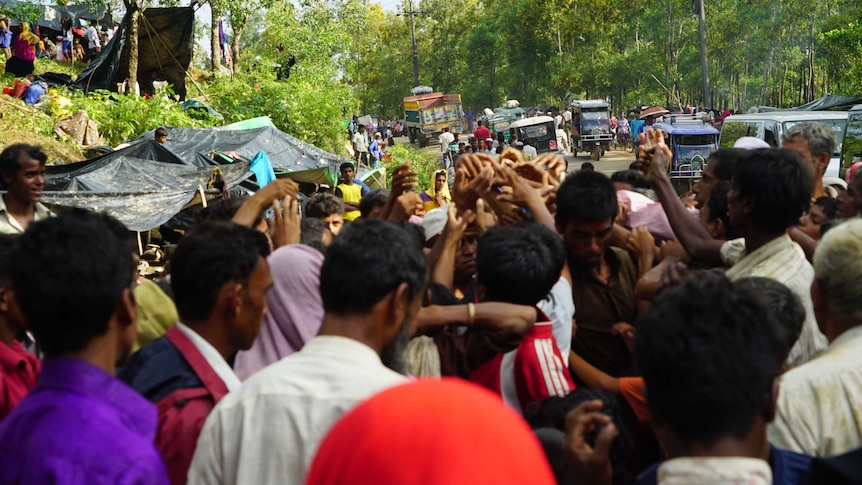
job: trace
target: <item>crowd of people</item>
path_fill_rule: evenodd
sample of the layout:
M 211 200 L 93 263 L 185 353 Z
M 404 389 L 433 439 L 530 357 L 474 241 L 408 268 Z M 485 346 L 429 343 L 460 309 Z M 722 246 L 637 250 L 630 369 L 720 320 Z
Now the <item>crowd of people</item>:
M 2 49 L 6 59 L 5 72 L 18 77 L 26 77 L 34 72 L 34 59 L 39 58 L 46 58 L 64 62 L 82 61 L 89 64 L 112 39 L 116 28 L 100 27 L 98 22 L 91 22 L 86 29 L 75 27 L 69 19 L 63 19 L 61 23 L 62 35 L 58 35 L 54 41 L 44 32 L 40 33 L 38 26 L 33 33 L 28 22 L 21 22 L 17 34 L 11 30 L 11 21 L 7 19 L 0 19 L 0 49 Z
M 354 163 L 344 163 L 335 193 L 315 193 L 315 187 L 278 178 L 252 195 L 211 201 L 169 256 L 167 275 L 154 283 L 137 274 L 138 248 L 124 226 L 110 215 L 73 210 L 52 212 L 39 201 L 45 184 L 45 155 L 36 147 L 15 144 L 0 153 L 0 179 L 5 189 L 0 214 L 0 483 L 115 484 L 476 484 L 746 484 L 861 483 L 862 464 L 862 175 L 856 174 L 834 200 L 823 194 L 821 152 L 832 153 L 831 130 L 802 122 L 786 133 L 785 148 L 724 149 L 713 153 L 691 196 L 678 197 L 667 175 L 670 153 L 661 133 L 648 128 L 641 135 L 638 163 L 611 178 L 587 167 L 567 173 L 563 158 L 547 153 L 525 161 L 523 151 L 505 146 L 498 155 L 465 152 L 452 158 L 453 181 L 441 169 L 423 192 L 409 162 L 394 170 L 390 189 L 366 190 L 355 177 Z

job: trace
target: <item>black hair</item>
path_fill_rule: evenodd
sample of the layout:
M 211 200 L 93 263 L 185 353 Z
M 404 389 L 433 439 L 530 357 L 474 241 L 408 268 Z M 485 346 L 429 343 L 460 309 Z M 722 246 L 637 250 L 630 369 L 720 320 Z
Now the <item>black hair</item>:
M 834 219 L 825 223 L 820 226 L 820 230 L 821 238 L 830 230 L 837 226 L 846 221 L 846 219 Z
M 359 208 L 362 218 L 366 218 L 376 206 L 385 206 L 386 203 L 390 195 L 390 190 L 386 188 L 379 188 L 373 190 L 361 198 L 359 205 Z
M 210 317 L 220 289 L 229 282 L 245 283 L 259 264 L 259 259 L 269 255 L 269 244 L 264 234 L 256 230 L 226 221 L 208 221 L 192 227 L 179 244 L 171 259 L 171 283 L 178 312 L 183 320 L 205 320 Z
M 125 290 L 131 290 L 133 271 L 132 259 L 127 240 L 121 240 L 106 221 L 109 216 L 98 215 L 81 210 L 73 210 L 59 216 L 32 223 L 18 241 L 9 259 L 9 271 L 16 298 L 25 320 L 46 356 L 56 356 L 83 349 L 95 338 L 104 334 Z
M 571 221 L 596 222 L 615 219 L 618 209 L 617 195 L 612 181 L 606 176 L 600 172 L 585 170 L 581 170 L 567 177 L 558 189 L 556 219 L 558 224 L 562 225 Z
M 329 231 L 329 227 L 322 219 L 305 217 L 301 219 L 301 227 L 300 244 L 304 244 L 324 253 L 326 248 L 323 243 L 323 235 L 324 231 Z
M 545 298 L 558 279 L 565 263 L 565 252 L 562 240 L 559 235 L 542 225 L 534 222 L 527 222 L 506 226 L 492 227 L 480 237 L 477 248 L 476 265 L 478 282 L 485 286 L 486 300 L 533 306 Z
M 629 170 L 633 170 L 636 171 L 641 172 L 641 165 L 640 163 L 636 161 L 637 162 L 632 162 L 629 166 Z M 589 162 L 584 162 L 587 163 L 591 163 Z
M 333 214 L 343 214 L 344 209 L 343 200 L 334 195 L 327 193 L 318 193 L 307 200 L 305 207 L 305 217 L 325 218 Z
M 701 277 L 661 294 L 639 320 L 635 337 L 635 356 L 645 382 L 650 413 L 655 421 L 662 421 L 687 445 L 698 443 L 710 448 L 723 436 L 745 437 L 762 409 L 765 398 L 771 392 L 774 379 L 785 357 L 785 345 L 772 313 L 761 301 L 749 292 L 736 289 L 723 276 L 705 274 Z
M 303 182 L 299 182 L 299 190 L 303 193 L 309 195 L 317 190 L 317 185 L 313 183 Z
M 837 213 L 838 205 L 837 200 L 827 196 L 823 196 L 818 198 L 814 201 L 814 205 L 822 207 L 824 213 L 830 220 L 835 218 Z
M 402 228 L 389 222 L 378 219 L 370 219 L 354 222 L 346 226 L 328 248 L 320 275 L 320 291 L 325 311 L 338 314 L 366 314 L 383 298 L 403 283 L 407 284 L 411 299 L 424 290 L 428 282 L 429 272 L 425 256 L 412 236 Z
M 4 149 L 0 155 L 0 172 L 2 172 L 14 175 L 20 168 L 20 157 L 23 152 L 30 157 L 40 162 L 44 166 L 47 160 L 47 155 L 42 151 L 40 147 L 24 144 L 13 144 Z
M 641 469 L 637 467 L 635 461 L 639 451 L 632 433 L 633 428 L 638 426 L 636 417 L 622 397 L 605 391 L 581 387 L 562 397 L 551 397 L 525 410 L 525 419 L 534 430 L 550 428 L 565 431 L 565 416 L 573 409 L 585 401 L 601 400 L 603 404 L 600 412 L 610 417 L 618 432 L 611 446 L 609 458 L 613 468 L 613 484 L 627 484 L 632 483 Z M 599 430 L 594 430 L 584 438 L 593 447 Z
M 195 224 L 210 221 L 230 221 L 236 214 L 240 208 L 249 197 L 241 196 L 239 197 L 232 197 L 228 199 L 219 199 L 209 202 L 208 206 L 200 210 L 195 218 Z M 253 227 L 258 225 L 263 220 L 263 214 L 259 214 L 254 221 Z
M 707 200 L 706 205 L 709 210 L 708 221 L 721 220 L 727 232 L 730 229 L 728 199 L 728 194 L 731 187 L 730 183 L 726 181 L 718 181 L 713 187 Z
M 166 128 L 162 127 L 157 127 L 154 133 L 154 137 L 158 138 L 159 137 L 164 136 L 168 136 L 168 132 Z
M 751 159 L 737 165 L 733 179 L 733 186 L 738 189 L 740 199 L 750 199 L 754 204 L 751 214 L 751 222 L 760 229 L 773 233 L 785 232 L 787 228 L 796 225 L 799 219 L 809 207 L 813 184 L 810 174 L 797 153 L 790 150 L 772 149 L 755 150 Z
M 349 167 L 350 168 L 354 170 L 355 170 L 354 164 L 351 162 L 343 162 L 339 167 L 339 173 L 343 172 L 344 169 Z
M 712 168 L 714 176 L 721 181 L 731 181 L 738 164 L 743 163 L 752 156 L 752 151 L 743 149 L 723 148 L 715 151 L 710 154 L 708 158 L 708 163 Z
M 737 289 L 748 292 L 761 299 L 774 316 L 782 335 L 785 346 L 785 356 L 789 353 L 799 337 L 806 317 L 806 313 L 800 298 L 792 290 L 782 283 L 770 278 L 750 276 L 739 279 L 733 284 Z
M 613 173 L 610 181 L 630 184 L 634 188 L 638 188 L 649 189 L 650 187 L 643 173 L 639 171 L 629 169 L 631 170 L 622 170 Z
M 585 162 L 583 163 L 582 164 L 580 170 L 591 170 L 589 171 L 595 170 L 595 167 L 593 163 L 589 162 Z

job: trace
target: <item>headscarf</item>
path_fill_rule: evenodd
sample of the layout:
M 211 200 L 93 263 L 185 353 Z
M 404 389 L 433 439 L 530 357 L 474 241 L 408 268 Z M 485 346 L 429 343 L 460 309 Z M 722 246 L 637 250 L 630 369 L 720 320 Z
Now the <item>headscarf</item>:
M 25 40 L 28 44 L 33 45 L 38 44 L 40 40 L 38 36 L 31 32 L 29 24 L 26 22 L 22 22 L 20 25 L 21 31 L 19 34 L 19 38 Z
M 446 169 L 441 169 L 434 172 L 430 187 L 423 193 L 427 196 L 423 198 L 425 212 L 429 211 L 439 207 L 434 200 L 437 193 L 435 189 L 436 181 L 437 177 L 442 174 L 444 178 L 448 178 Z M 440 191 L 440 195 L 442 195 L 446 203 L 448 203 L 452 200 L 449 189 L 448 184 L 444 181 L 443 187 Z
M 265 315 L 260 334 L 250 350 L 239 352 L 235 360 L 234 369 L 238 377 L 244 380 L 259 370 L 301 349 L 307 341 L 316 335 L 321 325 L 324 313 L 319 288 L 320 271 L 323 261 L 323 255 L 317 250 L 305 245 L 296 244 L 279 248 L 269 256 L 268 261 L 273 279 L 273 285 L 267 293 L 266 300 L 270 312 Z
M 556 482 L 540 445 L 524 421 L 487 390 L 457 379 L 443 379 L 408 383 L 382 392 L 354 409 L 335 424 L 318 449 L 305 485 L 390 485 L 401 484 L 424 485 L 472 485 L 482 483 L 548 485 Z

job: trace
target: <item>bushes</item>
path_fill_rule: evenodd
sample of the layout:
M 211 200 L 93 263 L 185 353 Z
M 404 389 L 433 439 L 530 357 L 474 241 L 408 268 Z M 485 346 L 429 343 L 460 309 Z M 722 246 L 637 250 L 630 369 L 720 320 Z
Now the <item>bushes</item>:
M 396 144 L 388 148 L 393 159 L 386 165 L 387 175 L 387 186 L 391 186 L 392 173 L 399 166 L 410 160 L 412 170 L 418 172 L 419 178 L 419 184 L 417 191 L 425 190 L 430 187 L 434 172 L 442 168 L 439 154 L 433 151 L 425 150 L 418 150 L 408 145 Z

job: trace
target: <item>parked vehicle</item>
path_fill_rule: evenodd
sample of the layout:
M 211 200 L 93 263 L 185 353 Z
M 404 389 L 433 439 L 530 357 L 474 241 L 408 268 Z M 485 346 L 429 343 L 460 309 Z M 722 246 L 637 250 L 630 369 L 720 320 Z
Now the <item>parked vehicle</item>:
M 662 130 L 665 134 L 665 142 L 673 153 L 673 160 L 668 174 L 679 188 L 686 189 L 697 179 L 701 177 L 709 155 L 718 148 L 720 131 L 695 116 L 681 114 L 664 116 L 670 120 L 664 122 L 654 123 L 652 128 Z
M 738 139 L 745 136 L 755 137 L 767 142 L 771 147 L 781 148 L 783 134 L 795 124 L 806 121 L 815 121 L 824 123 L 831 127 L 838 142 L 824 176 L 835 177 L 839 176 L 842 153 L 842 144 L 848 124 L 848 111 L 818 111 L 786 110 L 752 114 L 734 115 L 727 117 L 722 125 L 719 146 L 723 148 L 731 148 Z
M 598 161 L 604 154 L 613 138 L 613 134 L 611 130 L 609 108 L 608 103 L 602 100 L 574 100 L 572 104 L 572 127 L 578 132 L 573 134 L 575 139 L 572 145 L 572 151 L 576 156 L 578 152 L 589 152 L 592 159 Z
M 494 133 L 504 133 L 504 139 L 507 143 L 510 135 L 509 129 L 512 123 L 525 118 L 525 110 L 521 108 L 496 108 L 493 114 L 485 117 L 486 126 Z
M 841 144 L 841 159 L 840 176 L 843 177 L 850 166 L 854 163 L 862 160 L 862 104 L 852 107 L 848 114 L 848 121 L 843 140 Z
M 538 154 L 552 152 L 559 152 L 554 123 L 554 118 L 547 116 L 540 116 L 514 121 L 509 126 L 509 134 L 517 136 L 518 140 L 535 148 Z
M 417 142 L 421 148 L 428 145 L 430 140 L 435 139 L 442 133 L 443 128 L 449 128 L 450 132 L 464 132 L 465 123 L 460 94 L 445 94 L 437 92 L 430 92 L 431 88 L 422 87 L 413 89 L 414 95 L 405 97 L 403 101 L 404 112 L 406 121 L 406 128 L 411 143 Z

